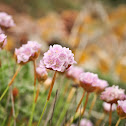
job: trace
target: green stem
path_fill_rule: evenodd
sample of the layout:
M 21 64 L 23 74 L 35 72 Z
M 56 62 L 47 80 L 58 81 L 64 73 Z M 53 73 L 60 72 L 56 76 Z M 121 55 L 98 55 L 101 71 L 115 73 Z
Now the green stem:
M 9 88 L 9 84 L 4 91 L 1 97 L 0 96 L 0 101 L 1 101 L 3 97 L 4 97 L 7 92 Z
M 66 105 L 63 110 L 60 116 L 56 125 L 56 126 L 60 126 L 60 123 L 64 117 L 67 111 L 68 107 L 68 105 Z
M 43 110 L 40 118 L 37 126 L 39 126 L 41 121 L 46 108 L 49 101 L 50 100 L 46 100 L 46 102 Z
M 33 125 L 32 124 L 33 116 L 36 104 L 35 100 L 36 92 L 36 87 L 34 85 L 34 97 L 32 106 L 32 110 L 30 118 L 28 125 L 29 126 Z

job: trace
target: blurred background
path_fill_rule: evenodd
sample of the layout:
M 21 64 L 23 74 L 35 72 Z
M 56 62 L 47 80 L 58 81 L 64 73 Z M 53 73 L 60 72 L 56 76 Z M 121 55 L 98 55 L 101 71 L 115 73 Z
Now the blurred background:
M 19 47 L 23 44 L 27 43 L 28 40 L 35 40 L 42 44 L 42 49 L 40 59 L 42 58 L 44 52 L 48 50 L 49 45 L 58 44 L 68 47 L 72 50 L 75 55 L 75 59 L 79 65 L 86 71 L 91 71 L 97 73 L 101 79 L 107 80 L 110 85 L 119 85 L 119 87 L 126 89 L 126 0 L 0 0 L 0 12 L 6 12 L 11 15 L 14 19 L 16 26 L 15 26 L 7 31 L 8 39 L 8 43 L 5 49 L 9 51 L 7 54 L 5 50 L 1 52 L 2 66 L 0 70 L 0 74 L 1 84 L 3 84 L 0 88 L 0 92 L 3 92 L 8 82 L 12 76 L 15 70 L 15 61 L 13 57 L 14 49 Z M 28 121 L 31 109 L 33 90 L 31 83 L 33 83 L 33 67 L 31 63 L 29 63 L 22 68 L 21 72 L 18 76 L 12 89 L 16 96 L 15 101 L 15 105 L 17 121 L 17 125 L 26 126 Z M 9 93 L 0 105 L 0 124 L 7 126 L 13 125 L 10 97 Z M 36 126 L 38 120 L 44 104 L 44 102 L 47 96 L 49 85 L 48 83 L 42 85 L 42 87 L 38 102 L 35 113 L 34 118 L 34 126 Z M 63 103 L 67 98 L 68 92 L 70 91 L 66 92 L 63 85 L 61 89 L 59 94 L 60 100 L 56 103 L 56 107 L 53 115 L 53 119 L 50 126 L 55 126 L 59 116 L 59 111 L 61 111 L 63 107 Z M 67 83 L 67 79 L 59 75 L 57 81 L 57 86 L 54 88 L 51 101 L 48 106 L 48 108 L 44 117 L 44 124 L 41 126 L 47 126 L 50 119 L 47 113 L 51 110 L 50 106 L 53 105 L 53 102 L 58 85 L 59 84 Z M 79 88 L 74 95 L 71 101 L 71 106 L 66 115 L 62 120 L 61 126 L 65 124 L 64 121 L 69 120 L 74 111 L 71 111 L 76 108 L 73 104 L 77 104 L 82 93 Z M 97 112 L 100 114 L 103 112 L 102 107 L 102 102 L 98 100 L 94 109 L 94 113 Z M 115 126 L 118 116 L 115 111 L 113 118 L 113 126 Z M 94 114 L 89 118 L 95 125 L 96 119 Z M 108 123 L 106 119 L 103 119 L 101 126 L 104 125 L 108 126 Z M 69 82 L 68 91 L 73 85 L 74 83 L 71 79 Z M 124 119 L 120 124 L 120 126 L 124 126 L 126 122 Z M 89 105 L 90 105 L 93 95 L 93 93 L 90 97 Z M 52 77 L 52 73 L 50 71 L 50 77 Z M 65 90 L 65 95 L 62 94 Z M 101 115 L 97 117 L 98 119 Z

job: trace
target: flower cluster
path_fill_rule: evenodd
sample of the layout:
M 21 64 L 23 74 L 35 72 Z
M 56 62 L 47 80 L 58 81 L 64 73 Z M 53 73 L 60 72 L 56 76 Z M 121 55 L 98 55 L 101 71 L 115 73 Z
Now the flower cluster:
M 39 81 L 43 81 L 47 79 L 48 74 L 42 60 L 41 60 L 37 68 L 36 67 L 36 72 L 38 80 Z
M 41 45 L 35 41 L 28 41 L 28 43 L 23 45 L 21 45 L 23 46 L 18 49 L 15 49 L 15 52 L 17 63 L 22 64 L 24 64 L 30 61 L 31 61 L 35 60 L 38 56 L 40 52 L 40 49 Z
M 59 45 L 53 45 L 52 47 L 51 45 L 48 51 L 44 53 L 43 61 L 44 63 L 46 68 L 61 72 L 63 72 L 67 69 L 72 65 L 75 63 L 76 63 L 74 59 L 74 55 L 71 50 L 68 49 L 70 48 L 63 47 Z
M 105 112 L 110 112 L 110 110 L 111 104 L 104 102 L 103 103 L 103 107 Z M 112 111 L 115 111 L 116 109 L 116 104 L 112 104 Z
M 0 34 L 0 50 L 4 48 L 3 47 L 7 44 L 7 36 L 4 34 Z
M 0 12 L 0 26 L 2 27 L 9 28 L 15 25 L 13 19 L 11 18 L 13 17 L 4 12 Z
M 83 88 L 88 92 L 94 92 L 92 91 L 96 90 L 98 77 L 97 74 L 92 73 L 88 72 L 85 72 L 81 74 L 79 80 L 80 80 L 80 84 L 82 88 Z
M 118 100 L 122 100 L 126 98 L 124 97 L 126 97 L 124 91 L 126 90 L 121 89 L 120 90 L 118 86 L 113 86 L 111 87 L 106 88 L 104 92 L 102 92 L 101 97 L 101 99 L 108 103 L 112 103 L 111 104 L 113 103 L 117 103 Z
M 119 116 L 122 117 L 126 118 L 126 100 L 123 101 L 121 100 L 118 101 L 117 111 Z
M 104 80 L 98 79 L 97 78 L 96 87 L 97 85 L 96 93 L 100 93 L 108 86 L 108 82 Z
M 75 66 L 71 66 L 66 72 L 66 76 L 69 78 L 71 78 L 75 80 L 79 80 L 80 74 L 83 73 L 83 69 L 80 67 Z

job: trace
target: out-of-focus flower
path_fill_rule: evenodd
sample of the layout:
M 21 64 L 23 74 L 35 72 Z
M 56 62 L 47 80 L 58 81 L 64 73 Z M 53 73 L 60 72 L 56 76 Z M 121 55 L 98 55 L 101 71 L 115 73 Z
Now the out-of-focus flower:
M 114 86 L 106 88 L 104 92 L 102 92 L 101 97 L 102 100 L 108 103 L 112 103 L 110 104 L 114 103 L 117 103 L 118 100 L 124 100 L 126 97 L 124 91 L 126 90 L 120 89 L 119 88 L 119 87 L 114 85 Z
M 81 67 L 75 66 L 71 66 L 66 72 L 66 76 L 69 78 L 71 78 L 78 82 L 79 80 L 80 74 L 83 73 L 83 69 Z
M 97 80 L 96 86 L 97 85 L 96 93 L 100 93 L 108 86 L 108 82 L 104 80 L 98 79 Z
M 23 45 L 21 45 L 23 46 L 18 49 L 15 49 L 15 52 L 17 63 L 22 64 L 24 64 L 30 61 L 31 61 L 35 60 L 38 56 L 40 52 L 40 49 L 41 45 L 35 41 L 28 41 L 28 43 Z
M 0 50 L 4 48 L 4 47 L 7 43 L 7 36 L 4 34 L 0 34 Z
M 118 103 L 117 110 L 119 116 L 123 118 L 126 118 L 126 100 L 122 101 L 123 100 L 120 100 L 116 103 Z
M 18 95 L 19 91 L 18 88 L 14 87 L 13 90 L 13 96 L 14 98 Z
M 36 69 L 36 73 L 38 81 L 41 81 L 39 82 L 44 81 L 47 79 L 48 74 L 42 60 L 41 60 L 37 68 Z
M 49 88 L 52 82 L 52 78 L 50 78 L 48 77 L 44 82 L 43 84 L 46 90 Z
M 0 12 L 0 26 L 2 27 L 9 28 L 15 25 L 13 20 L 12 16 L 7 14 L 8 13 L 2 12 Z
M 0 34 L 4 33 L 4 32 L 0 27 Z
M 105 102 L 104 101 L 103 106 L 105 112 L 110 112 L 110 110 L 111 104 Z M 116 109 L 116 104 L 112 104 L 112 111 L 115 111 Z
M 59 45 L 56 45 L 56 44 L 52 46 L 51 45 L 48 51 L 44 53 L 43 61 L 46 68 L 61 72 L 63 72 L 67 69 L 72 65 L 75 63 L 76 63 L 74 59 L 74 55 L 71 50 L 68 49 L 70 48 L 63 47 Z
M 81 74 L 80 77 L 80 84 L 82 88 L 83 88 L 88 92 L 94 92 L 92 91 L 96 90 L 97 84 L 96 83 L 98 79 L 98 78 L 97 74 L 92 73 L 88 72 L 85 72 Z
M 93 126 L 92 122 L 91 121 L 86 119 L 82 119 L 80 122 L 80 126 Z

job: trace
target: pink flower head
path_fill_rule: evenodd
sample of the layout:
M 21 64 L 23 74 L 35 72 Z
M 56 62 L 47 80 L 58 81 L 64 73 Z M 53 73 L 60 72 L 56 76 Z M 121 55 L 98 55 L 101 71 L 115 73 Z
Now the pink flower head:
M 117 109 L 118 115 L 121 117 L 126 118 L 126 100 L 122 101 L 123 100 L 121 100 L 117 101 L 118 104 Z
M 46 68 L 58 71 L 63 72 L 67 69 L 72 65 L 77 62 L 74 61 L 74 55 L 71 50 L 68 49 L 70 48 L 63 47 L 59 45 L 56 44 L 52 46 L 51 45 L 48 51 L 44 53 L 43 61 L 45 65 Z
M 126 90 L 120 89 L 119 88 L 119 87 L 114 85 L 114 86 L 106 88 L 104 92 L 102 92 L 101 97 L 101 99 L 108 103 L 112 103 L 110 104 L 115 103 L 117 103 L 118 100 L 122 100 L 126 98 L 124 97 L 126 97 L 124 91 Z
M 98 79 L 97 80 L 96 84 L 97 86 L 96 93 L 100 93 L 108 86 L 108 82 L 104 80 Z
M 4 48 L 3 47 L 7 44 L 7 36 L 4 34 L 0 34 L 0 50 Z
M 30 61 L 31 61 L 35 60 L 38 56 L 40 52 L 40 49 L 41 45 L 35 41 L 28 41 L 28 43 L 23 45 L 21 45 L 23 46 L 18 49 L 15 49 L 15 52 L 17 63 L 24 64 Z
M 83 73 L 83 69 L 80 67 L 75 66 L 71 66 L 66 72 L 66 76 L 69 78 L 71 78 L 75 80 L 79 80 L 80 74 Z
M 111 104 L 105 102 L 103 103 L 103 107 L 105 111 L 106 112 L 110 112 L 110 110 Z M 115 111 L 116 109 L 116 104 L 112 104 L 112 111 Z
M 0 12 L 0 26 L 2 27 L 9 28 L 15 25 L 13 19 L 11 18 L 13 17 L 4 12 Z
M 4 33 L 4 32 L 0 27 L 0 34 Z
M 97 74 L 92 73 L 88 72 L 85 72 L 81 74 L 79 80 L 80 80 L 80 84 L 82 88 L 83 87 L 87 92 L 92 92 L 96 89 L 97 85 L 96 83 L 98 78 Z
M 41 60 L 37 68 L 36 67 L 36 72 L 38 80 L 39 81 L 43 81 L 47 79 L 48 74 L 42 60 Z
M 80 122 L 80 126 L 93 126 L 92 122 L 91 121 L 86 119 L 82 119 Z

